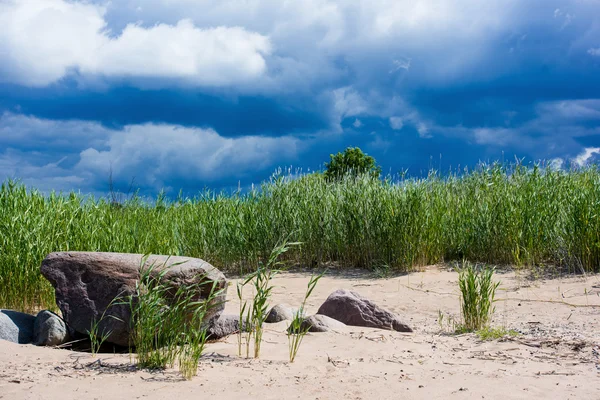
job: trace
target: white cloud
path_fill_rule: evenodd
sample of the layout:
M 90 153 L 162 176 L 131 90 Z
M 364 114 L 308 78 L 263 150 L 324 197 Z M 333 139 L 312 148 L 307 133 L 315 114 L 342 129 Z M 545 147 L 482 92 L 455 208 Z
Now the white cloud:
M 564 165 L 564 161 L 562 158 L 558 157 L 551 160 L 550 161 L 549 167 L 553 170 L 555 170 L 557 171 L 562 169 Z
M 473 130 L 473 133 L 476 143 L 484 145 L 492 145 L 501 146 L 509 144 L 515 137 L 514 130 L 503 128 L 477 128 Z
M 570 122 L 586 120 L 600 120 L 600 99 L 572 99 L 574 100 L 552 101 L 543 103 L 537 106 L 537 113 L 552 119 L 560 118 L 564 122 Z
M 518 0 L 488 0 L 483 8 L 479 0 L 377 0 L 367 1 L 315 0 L 296 1 L 264 0 L 126 0 L 98 2 L 59 0 L 1 0 L 0 8 L 0 60 L 4 65 L 0 70 L 5 80 L 41 87 L 58 80 L 74 70 L 111 77 L 174 78 L 195 85 L 249 85 L 254 89 L 285 90 L 291 87 L 297 90 L 334 79 L 351 71 L 358 81 L 383 72 L 395 71 L 411 68 L 411 79 L 434 80 L 438 82 L 453 82 L 450 78 L 473 73 L 469 70 L 497 50 L 494 45 L 498 39 L 524 30 L 531 18 L 537 19 L 536 13 L 523 12 L 523 2 Z M 569 4 L 569 13 L 584 14 L 590 6 Z M 480 73 L 501 74 L 504 70 L 497 66 Z M 341 58 L 352 66 L 349 70 L 336 64 Z M 364 63 L 366 53 L 370 62 Z M 556 8 L 548 4 L 550 12 Z
M 108 40 L 103 32 L 106 26 L 103 16 L 105 12 L 104 8 L 87 4 L 71 3 L 60 0 L 37 0 L 23 1 L 9 0 L 0 3 L 0 52 L 2 59 L 0 79 L 35 86 L 47 85 L 65 76 L 69 69 L 78 67 L 82 63 L 89 63 L 95 56 L 94 52 Z
M 162 24 L 147 29 L 136 25 L 128 25 L 119 37 L 110 41 L 100 49 L 97 58 L 87 66 L 84 62 L 81 67 L 82 72 L 111 76 L 162 77 L 171 78 L 182 78 L 189 82 L 201 85 L 220 86 L 248 81 L 261 76 L 266 71 L 266 62 L 263 56 L 271 51 L 270 44 L 267 38 L 256 33 L 252 33 L 238 27 L 220 27 L 209 29 L 197 29 L 190 20 L 182 20 L 174 26 Z
M 363 124 L 357 117 L 352 125 L 356 128 L 358 129 L 359 128 L 363 126 Z
M 587 164 L 592 158 L 595 154 L 600 154 L 600 147 L 587 147 L 589 148 L 585 148 L 583 152 L 573 159 L 573 162 L 579 166 L 583 166 Z
M 363 114 L 370 114 L 370 105 L 355 89 L 350 86 L 334 89 L 332 92 L 332 97 L 334 109 L 334 123 L 339 124 L 343 118 L 355 116 Z
M 587 53 L 593 56 L 599 56 L 600 58 L 600 47 L 598 48 L 592 48 L 588 49 Z
M 75 174 L 67 169 L 60 166 L 60 159 L 53 162 L 44 162 L 40 164 L 36 159 L 44 154 L 36 153 L 26 153 L 11 149 L 7 149 L 3 152 L 0 152 L 0 171 L 2 171 L 2 175 L 0 175 L 0 182 L 7 178 L 18 179 L 22 182 L 30 187 L 47 193 L 53 191 L 69 191 L 73 189 L 85 188 L 88 193 L 92 187 L 86 185 L 86 181 L 90 177 Z
M 328 98 L 333 104 L 331 123 L 332 132 L 340 133 L 342 130 L 340 123 L 344 118 L 359 116 L 374 116 L 388 121 L 390 128 L 396 130 L 400 130 L 407 126 L 410 126 L 417 130 L 421 138 L 427 139 L 432 137 L 432 129 L 429 127 L 434 127 L 435 123 L 422 117 L 416 109 L 409 105 L 399 96 L 393 96 L 391 99 L 377 90 L 373 89 L 365 93 L 361 93 L 352 86 L 345 86 L 332 91 Z
M 418 133 L 421 138 L 430 138 L 432 137 L 429 127 L 423 122 L 418 122 L 416 126 Z
M 400 117 L 394 116 L 389 118 L 389 122 L 390 126 L 393 130 L 400 130 L 403 128 L 404 124 L 403 119 Z
M 562 30 L 572 23 L 573 17 L 570 13 L 564 11 L 558 8 L 554 10 L 554 18 L 557 19 L 562 20 L 563 22 L 560 29 Z
M 410 69 L 411 61 L 411 59 L 407 58 L 403 59 L 393 60 L 392 64 L 393 64 L 392 70 L 389 72 L 391 73 L 395 72 L 401 69 L 408 70 Z
M 17 177 L 41 189 L 80 189 L 88 191 L 107 181 L 111 169 L 116 182 L 127 183 L 133 178 L 145 188 L 159 189 L 171 186 L 171 181 L 184 182 L 192 186 L 245 175 L 270 168 L 280 162 L 290 162 L 295 160 L 301 146 L 299 139 L 287 136 L 279 137 L 243 136 L 232 138 L 223 137 L 211 129 L 187 128 L 173 125 L 157 124 L 130 125 L 121 130 L 107 129 L 96 123 L 80 121 L 53 121 L 15 114 L 5 114 L 0 117 L 0 134 L 10 132 L 10 136 L 0 136 L 0 148 L 6 149 L 0 155 L 0 182 L 8 177 Z M 22 146 L 18 143 L 31 143 L 34 147 Z
M 385 154 L 393 144 L 390 140 L 386 140 L 380 135 L 375 132 L 371 132 L 371 135 L 375 137 L 374 138 L 371 142 L 368 143 L 368 146 L 372 149 L 376 151 L 383 152 L 381 153 Z
M 2 80 L 33 86 L 44 86 L 60 80 L 71 71 L 77 71 L 84 75 L 115 77 L 160 78 L 180 80 L 196 85 L 219 86 L 243 83 L 261 77 L 267 70 L 265 55 L 271 54 L 271 45 L 268 37 L 239 27 L 215 27 L 200 29 L 188 20 L 182 20 L 173 25 L 159 24 L 150 27 L 128 24 L 120 35 L 113 36 L 107 28 L 105 17 L 105 8 L 93 4 L 69 2 L 62 0 L 31 0 L 25 1 L 9 0 L 0 4 L 0 51 Z
M 0 149 L 15 148 L 26 150 L 33 148 L 48 153 L 59 151 L 69 151 L 86 146 L 98 147 L 103 145 L 112 131 L 105 128 L 98 123 L 82 121 L 55 121 L 6 112 L 0 115 Z
M 565 162 L 569 160 L 579 165 L 583 163 L 595 154 L 595 147 L 584 148 L 580 143 L 582 137 L 597 137 L 600 133 L 600 126 L 594 122 L 600 120 L 600 99 L 584 99 L 580 100 L 571 100 L 542 102 L 535 107 L 537 116 L 522 124 L 513 124 L 509 127 L 489 127 L 469 128 L 458 126 L 450 128 L 441 126 L 432 126 L 431 130 L 438 134 L 463 139 L 470 137 L 472 142 L 492 148 L 516 151 L 534 159 L 550 160 L 556 166 L 559 161 Z
M 276 138 L 253 136 L 226 138 L 221 136 L 211 129 L 187 128 L 170 125 L 145 124 L 128 126 L 122 131 L 114 131 L 106 144 L 109 149 L 103 150 L 88 148 L 80 153 L 81 160 L 75 168 L 94 172 L 98 174 L 106 173 L 110 165 L 114 175 L 126 177 L 136 176 L 136 180 L 153 187 L 162 187 L 168 185 L 168 179 L 183 179 L 193 181 L 205 181 L 214 182 L 232 175 L 242 175 L 248 171 L 260 171 L 270 166 L 278 160 L 294 158 L 298 149 L 298 140 L 290 137 L 280 137 Z

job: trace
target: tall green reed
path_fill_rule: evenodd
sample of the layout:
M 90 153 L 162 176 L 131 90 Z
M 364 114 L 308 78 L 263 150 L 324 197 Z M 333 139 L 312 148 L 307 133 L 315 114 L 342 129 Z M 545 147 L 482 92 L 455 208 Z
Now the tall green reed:
M 568 266 L 575 271 L 600 271 L 600 170 L 595 166 L 558 171 L 543 165 L 506 165 L 492 164 L 444 174 L 432 170 L 425 179 L 389 178 L 383 181 L 364 176 L 346 178 L 338 182 L 327 182 L 320 173 L 292 177 L 281 174 L 248 192 L 230 195 L 206 191 L 193 198 L 165 199 L 148 204 L 135 195 L 116 208 L 110 201 L 71 193 L 46 195 L 9 180 L 0 187 L 0 307 L 26 310 L 54 307 L 53 290 L 38 271 L 42 259 L 52 251 L 79 250 L 183 255 L 202 258 L 224 271 L 254 272 L 258 262 L 266 262 L 279 239 L 292 233 L 303 245 L 281 256 L 291 263 L 318 268 L 331 262 L 343 267 L 375 268 L 385 264 L 392 270 L 405 271 L 419 265 L 463 259 L 494 264 L 513 264 L 523 268 L 550 263 Z
M 279 268 L 285 264 L 279 258 L 293 246 L 300 244 L 298 243 L 291 243 L 286 240 L 275 246 L 271 252 L 266 263 L 259 262 L 255 271 L 247 275 L 242 281 L 238 283 L 237 289 L 238 297 L 240 301 L 240 327 L 238 335 L 238 352 L 241 357 L 242 338 L 245 338 L 246 350 L 246 357 L 249 357 L 251 340 L 254 339 L 254 357 L 259 359 L 261 349 L 263 333 L 263 325 L 266 319 L 269 306 L 269 300 L 274 287 L 270 281 L 280 272 Z M 247 284 L 252 284 L 254 290 L 250 305 L 243 297 L 243 289 Z
M 324 272 L 320 273 L 320 274 L 311 276 L 307 288 L 303 301 L 299 308 L 295 313 L 293 318 L 287 330 L 288 341 L 289 359 L 290 363 L 293 363 L 296 357 L 302 342 L 304 338 L 310 329 L 310 325 L 304 323 L 305 317 L 305 307 L 308 299 L 311 295 L 320 279 L 324 276 Z

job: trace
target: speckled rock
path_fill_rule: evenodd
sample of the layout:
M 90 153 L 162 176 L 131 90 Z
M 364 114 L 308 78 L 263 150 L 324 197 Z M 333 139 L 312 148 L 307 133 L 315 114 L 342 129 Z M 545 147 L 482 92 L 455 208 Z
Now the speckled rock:
M 281 303 L 283 304 L 278 304 L 271 308 L 266 318 L 265 322 L 270 323 L 275 323 L 280 322 L 286 320 L 292 320 L 295 316 L 297 309 L 293 308 L 289 304 Z
M 210 340 L 217 340 L 238 332 L 240 328 L 240 320 L 239 315 L 226 315 L 224 314 L 213 320 L 208 328 L 207 333 L 207 338 Z M 246 329 L 246 324 L 244 324 L 242 329 Z
M 62 318 L 61 318 L 56 314 L 47 310 L 43 310 L 37 314 L 34 324 L 34 337 L 33 344 L 40 346 L 59 346 L 69 341 L 70 336 L 66 325 Z
M 391 312 L 380 307 L 371 301 L 352 291 L 341 289 L 332 293 L 321 306 L 317 313 L 328 316 L 347 325 L 367 327 L 398 331 L 403 332 L 412 332 L 411 328 L 400 320 L 399 317 Z
M 317 314 L 305 318 L 300 327 L 301 330 L 308 329 L 309 332 L 318 332 L 339 331 L 346 327 L 344 323 L 324 315 Z
M 137 254 L 79 252 L 62 252 L 49 254 L 42 263 L 41 272 L 54 285 L 57 304 L 69 328 L 81 334 L 86 334 L 94 321 L 100 320 L 98 324 L 98 332 L 110 332 L 106 342 L 128 347 L 130 340 L 131 312 L 129 304 L 112 303 L 114 299 L 126 298 L 135 294 L 135 286 L 140 277 L 141 270 L 152 267 L 152 274 L 158 276 L 165 268 L 169 270 L 161 278 L 162 282 L 173 288 L 169 293 L 175 293 L 180 286 L 197 285 L 197 293 L 193 300 L 206 299 L 211 290 L 220 290 L 226 288 L 226 280 L 224 274 L 205 261 L 195 258 L 151 255 L 142 266 L 143 255 Z M 215 297 L 205 321 L 209 322 L 221 314 L 225 306 L 225 289 Z

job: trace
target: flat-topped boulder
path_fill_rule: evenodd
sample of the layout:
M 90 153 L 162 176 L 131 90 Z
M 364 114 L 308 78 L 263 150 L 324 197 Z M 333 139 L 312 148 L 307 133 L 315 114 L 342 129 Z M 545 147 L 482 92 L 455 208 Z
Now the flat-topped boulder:
M 136 294 L 136 284 L 140 279 L 142 271 L 149 271 L 163 282 L 173 288 L 173 294 L 181 286 L 195 286 L 197 293 L 193 300 L 202 300 L 207 298 L 212 290 L 221 290 L 220 294 L 215 298 L 205 318 L 207 322 L 218 317 L 225 308 L 225 292 L 226 280 L 222 272 L 201 259 L 177 256 L 151 255 L 143 262 L 145 256 L 138 254 L 87 252 L 59 252 L 50 254 L 42 261 L 41 272 L 55 288 L 56 302 L 69 329 L 86 335 L 95 321 L 99 321 L 98 330 L 100 334 L 109 333 L 107 342 L 127 347 L 130 343 L 131 312 L 130 305 L 116 299 L 126 299 Z

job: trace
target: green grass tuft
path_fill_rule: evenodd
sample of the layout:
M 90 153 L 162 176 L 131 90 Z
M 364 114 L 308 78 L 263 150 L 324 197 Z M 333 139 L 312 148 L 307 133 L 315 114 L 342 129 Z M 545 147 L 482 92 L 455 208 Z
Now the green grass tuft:
M 242 340 L 245 339 L 246 353 L 247 359 L 250 354 L 250 343 L 254 337 L 254 357 L 259 359 L 261 349 L 263 333 L 263 325 L 268 315 L 269 301 L 273 287 L 270 281 L 281 271 L 277 268 L 283 267 L 284 263 L 280 259 L 290 248 L 301 243 L 289 243 L 286 238 L 284 241 L 273 248 L 265 265 L 260 261 L 255 271 L 248 275 L 237 284 L 237 294 L 240 301 L 239 317 L 240 319 L 240 328 L 238 334 L 238 355 L 241 356 L 242 350 Z M 251 283 L 254 290 L 254 295 L 250 304 L 243 297 L 243 291 L 244 287 Z M 246 321 L 246 329 L 244 329 L 244 321 Z
M 207 327 L 205 318 L 211 307 L 216 306 L 215 299 L 221 294 L 214 284 L 205 299 L 199 301 L 195 298 L 201 290 L 201 286 L 207 284 L 200 278 L 197 283 L 179 286 L 175 292 L 173 286 L 163 279 L 169 269 L 158 265 L 145 266 L 148 256 L 142 258 L 142 273 L 134 294 L 123 300 L 131 307 L 132 339 L 131 347 L 136 351 L 136 362 L 141 368 L 158 369 L 172 367 L 177 363 L 183 378 L 190 379 L 196 375 L 198 363 L 204 349 L 207 338 Z
M 299 308 L 295 313 L 293 318 L 287 330 L 288 341 L 289 359 L 290 363 L 293 363 L 296 357 L 304 337 L 308 332 L 311 326 L 302 326 L 305 318 L 305 309 L 307 301 L 316 287 L 319 280 L 324 276 L 324 272 L 317 275 L 312 275 L 307 286 L 307 290 L 302 303 Z
M 493 305 L 496 290 L 500 282 L 493 283 L 492 279 L 494 270 L 486 267 L 479 268 L 467 262 L 463 266 L 460 270 L 458 283 L 461 294 L 461 311 L 463 320 L 459 330 L 468 332 L 483 329 L 487 326 L 495 310 Z
M 494 328 L 490 327 L 486 327 L 477 331 L 476 330 L 476 335 L 483 341 L 493 340 L 497 340 L 507 336 L 511 337 L 515 337 L 519 335 L 519 332 L 511 329 L 507 329 L 503 327 L 498 327 Z

